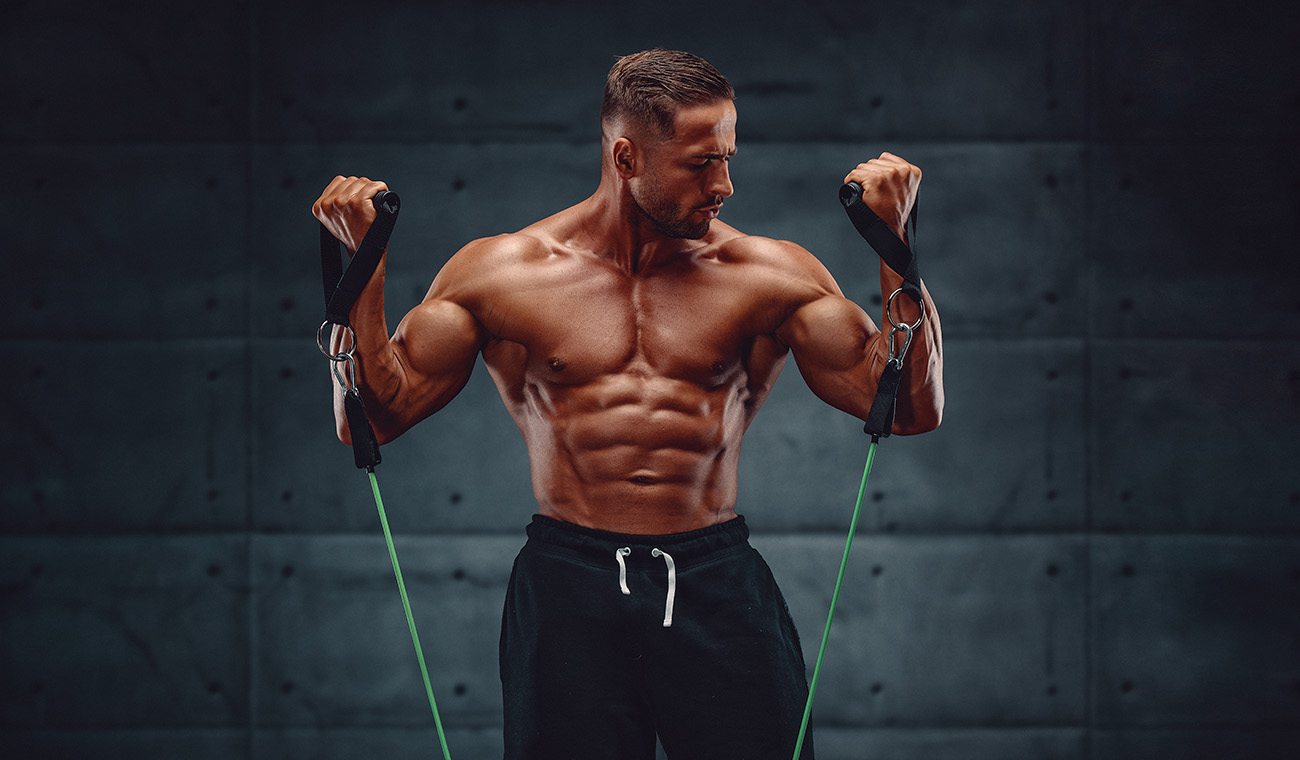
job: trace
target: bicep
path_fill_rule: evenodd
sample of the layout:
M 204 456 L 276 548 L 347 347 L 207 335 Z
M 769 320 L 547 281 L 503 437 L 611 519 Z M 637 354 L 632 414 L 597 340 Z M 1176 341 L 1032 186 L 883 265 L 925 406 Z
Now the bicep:
M 804 304 L 795 310 L 777 330 L 777 337 L 790 347 L 801 369 L 836 371 L 848 371 L 861 364 L 869 342 L 879 331 L 873 321 L 857 304 L 839 294 L 827 294 Z
M 803 305 L 790 316 L 778 331 L 778 337 L 789 346 L 801 375 L 808 386 L 818 397 L 835 408 L 861 418 L 865 418 L 879 373 L 877 358 L 878 352 L 873 344 L 878 341 L 879 331 L 864 311 L 854 303 L 839 295 L 826 295 Z
M 440 408 L 465 385 L 473 369 L 477 355 L 486 338 L 486 332 L 469 310 L 449 300 L 429 297 L 404 318 L 393 336 L 393 345 L 404 375 L 404 384 L 410 392 L 431 402 L 434 408 L 425 410 L 426 414 Z

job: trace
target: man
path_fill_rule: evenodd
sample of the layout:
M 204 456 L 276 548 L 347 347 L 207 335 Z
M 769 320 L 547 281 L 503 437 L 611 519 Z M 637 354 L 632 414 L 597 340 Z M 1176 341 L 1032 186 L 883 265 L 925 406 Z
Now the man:
M 747 543 L 747 528 L 735 509 L 740 442 L 790 352 L 811 389 L 828 404 L 865 419 L 887 354 L 886 338 L 809 252 L 792 243 L 745 235 L 716 219 L 732 189 L 727 165 L 736 152 L 734 92 L 722 74 L 692 54 L 657 49 L 620 58 L 609 74 L 602 106 L 601 181 L 592 197 L 513 234 L 473 241 L 453 256 L 390 340 L 383 312 L 383 262 L 351 312 L 362 393 L 380 442 L 391 440 L 450 401 L 467 382 L 479 352 L 527 443 L 537 510 L 512 575 L 503 618 L 501 655 L 507 758 L 652 758 L 656 733 L 672 758 L 787 758 L 792 752 L 808 688 L 797 635 L 767 565 Z M 925 319 L 907 354 L 894 431 L 915 434 L 938 426 L 942 408 L 941 352 L 938 314 L 925 294 Z M 921 177 L 919 169 L 886 152 L 846 175 L 864 187 L 864 201 L 901 236 Z M 376 215 L 368 199 L 387 186 L 364 178 L 336 176 L 313 207 L 316 216 L 353 252 Z M 896 320 L 916 321 L 918 306 L 895 298 Z M 340 390 L 334 400 L 339 437 L 350 441 Z M 902 279 L 881 265 L 882 291 L 887 299 Z

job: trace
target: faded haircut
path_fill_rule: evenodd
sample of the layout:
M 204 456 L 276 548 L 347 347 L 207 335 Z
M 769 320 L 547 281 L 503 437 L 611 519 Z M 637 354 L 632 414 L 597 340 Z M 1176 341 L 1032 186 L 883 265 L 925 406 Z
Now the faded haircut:
M 677 109 L 686 106 L 708 105 L 719 101 L 736 99 L 734 89 L 727 79 L 711 65 L 697 56 L 686 52 L 656 48 L 618 58 L 609 73 L 605 87 L 601 110 L 602 137 L 608 139 L 607 129 L 622 118 L 647 128 L 664 140 L 672 138 L 674 120 Z

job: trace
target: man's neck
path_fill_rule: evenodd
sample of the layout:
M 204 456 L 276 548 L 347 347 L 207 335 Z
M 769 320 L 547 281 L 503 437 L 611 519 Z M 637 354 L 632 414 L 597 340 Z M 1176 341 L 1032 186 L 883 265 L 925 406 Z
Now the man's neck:
M 582 231 L 588 238 L 592 250 L 630 274 L 637 274 L 655 265 L 666 263 L 694 247 L 694 241 L 670 237 L 659 231 L 644 215 L 616 180 L 604 176 L 596 192 L 578 207 L 579 223 Z

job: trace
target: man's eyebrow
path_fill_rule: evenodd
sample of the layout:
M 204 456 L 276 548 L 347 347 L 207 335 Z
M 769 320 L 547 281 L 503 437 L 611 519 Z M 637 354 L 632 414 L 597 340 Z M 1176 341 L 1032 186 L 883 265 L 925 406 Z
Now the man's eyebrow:
M 738 148 L 732 147 L 726 154 L 714 152 L 696 154 L 693 158 L 721 159 L 720 158 L 735 156 L 738 152 Z

